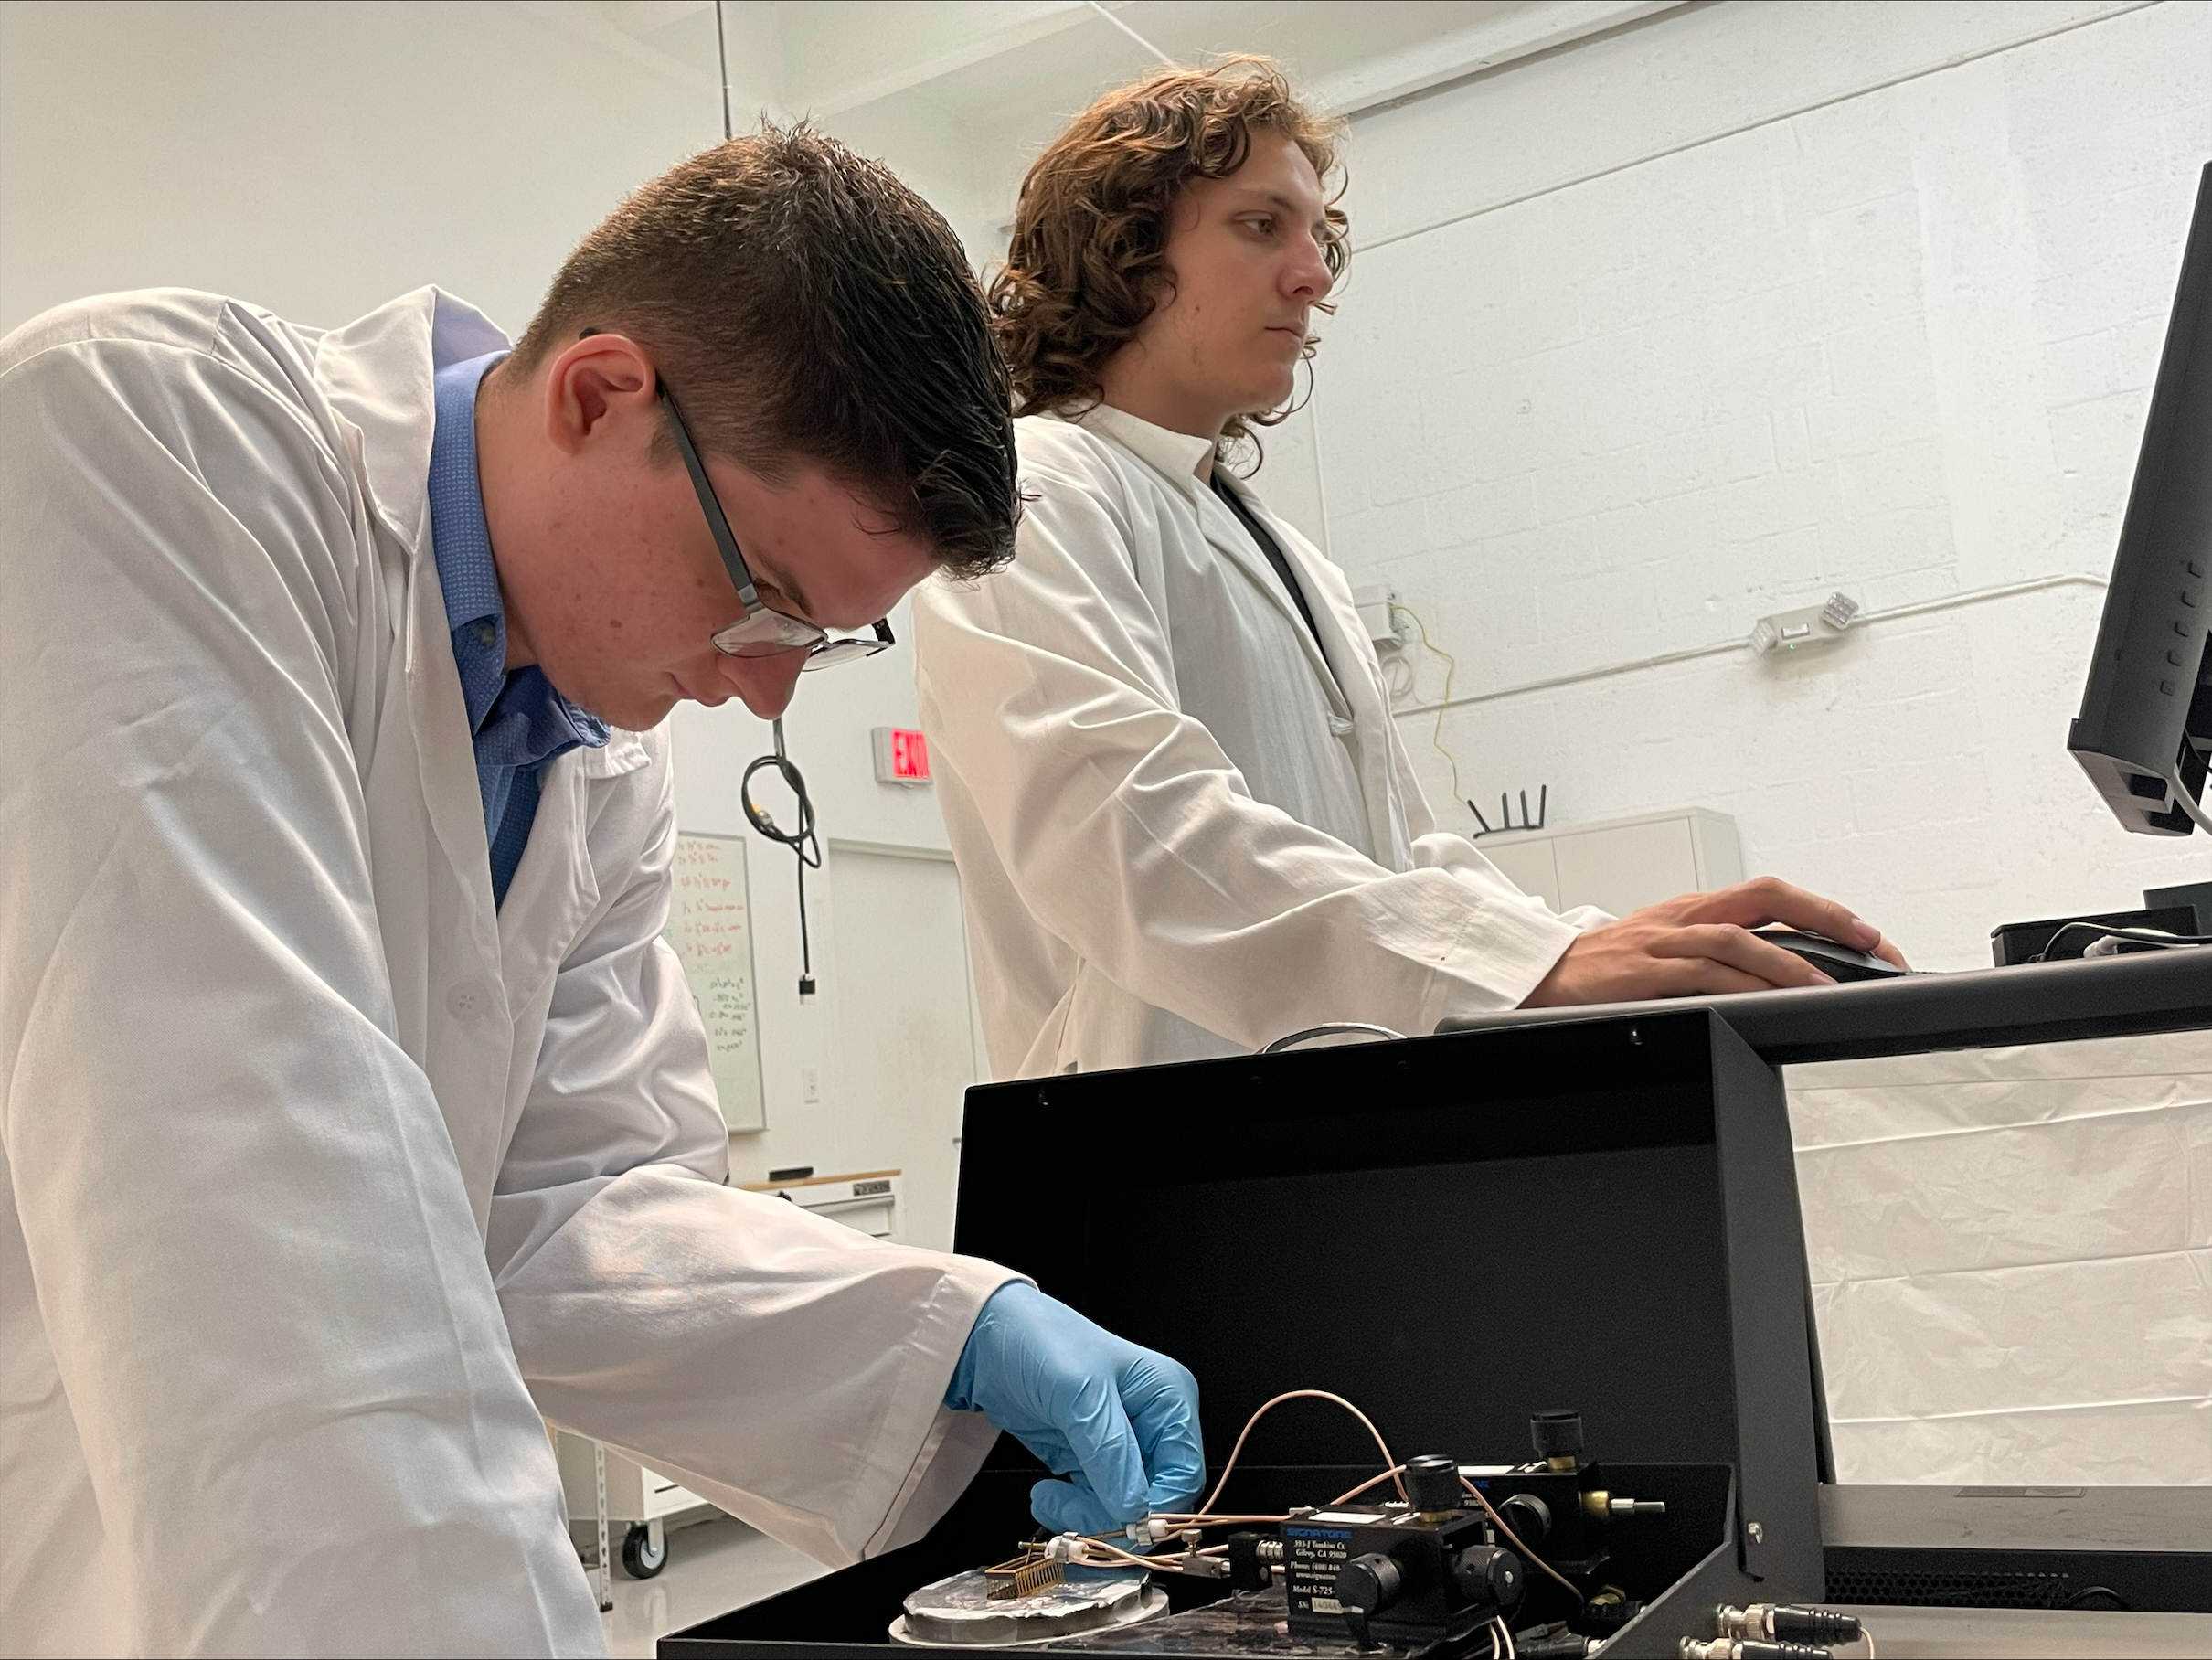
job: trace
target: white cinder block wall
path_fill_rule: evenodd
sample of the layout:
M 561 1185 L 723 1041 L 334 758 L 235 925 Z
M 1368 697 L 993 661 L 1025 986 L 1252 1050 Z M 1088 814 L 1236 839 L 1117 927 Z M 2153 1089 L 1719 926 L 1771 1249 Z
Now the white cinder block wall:
M 1859 907 L 1927 967 L 1983 965 L 1995 922 L 2131 904 L 2146 884 L 2212 878 L 2207 845 L 2123 835 L 2065 751 L 2109 567 L 2199 168 L 2212 154 L 2212 7 L 2043 5 L 1720 5 L 1684 11 L 1357 122 L 1352 143 L 1353 275 L 1321 354 L 1313 423 L 1329 549 L 1355 580 L 1392 581 L 1461 665 L 1442 732 L 1475 799 L 1548 782 L 1555 820 L 1584 821 L 1698 803 L 1737 817 L 1749 869 L 1780 873 Z M 1827 654 L 1773 664 L 1739 650 L 1644 672 L 1604 673 L 1618 663 L 1741 639 L 1760 613 L 1818 601 L 1838 588 L 1874 611 L 1933 602 L 1946 608 L 1871 625 Z M 1450 773 L 1418 714 L 1405 729 L 1431 794 L 1452 823 Z M 1311 495 L 1293 444 L 1260 480 L 1287 499 Z M 1581 672 L 1576 684 L 1527 693 L 1513 687 Z M 1441 663 L 1422 670 L 1422 697 L 1441 691 Z
M 1280 440 L 1261 488 L 1322 529 L 1354 581 L 1391 581 L 1461 665 L 1441 731 L 1476 799 L 1548 782 L 1555 823 L 1700 804 L 1735 815 L 1749 869 L 1780 872 L 1860 908 L 1927 967 L 1981 966 L 1994 922 L 2131 905 L 2144 885 L 2212 878 L 2212 849 L 2122 835 L 2066 753 L 2200 169 L 2212 155 L 2212 6 L 2047 5 L 1718 5 L 1680 12 L 1357 122 L 1352 144 L 1355 271 L 1324 348 L 1311 416 Z M 1840 1474 L 1856 1481 L 2212 1482 L 2212 1112 L 2204 1042 L 2191 1037 L 1804 1069 L 1792 1096 Z M 1816 601 L 1841 588 L 1877 617 L 1830 653 L 1774 664 L 1737 649 L 1643 669 L 1636 660 L 1740 640 L 1760 613 Z M 1424 712 L 1404 716 L 1410 748 L 1446 820 L 1471 828 Z M 1420 691 L 1441 693 L 1441 665 L 1427 660 Z

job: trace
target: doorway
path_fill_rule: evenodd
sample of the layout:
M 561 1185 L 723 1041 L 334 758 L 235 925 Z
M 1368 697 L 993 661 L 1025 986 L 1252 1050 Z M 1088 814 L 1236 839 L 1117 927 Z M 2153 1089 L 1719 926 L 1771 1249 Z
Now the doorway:
M 983 1078 L 959 878 L 948 852 L 831 840 L 829 846 L 842 1087 L 847 1129 L 845 1140 L 857 1168 L 902 1170 L 898 1238 L 905 1243 L 944 1251 L 951 1250 L 964 1090 Z

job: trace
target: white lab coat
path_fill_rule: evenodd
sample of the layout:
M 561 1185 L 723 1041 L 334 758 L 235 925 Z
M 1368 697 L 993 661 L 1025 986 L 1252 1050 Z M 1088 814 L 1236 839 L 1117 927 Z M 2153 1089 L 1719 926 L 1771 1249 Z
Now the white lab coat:
M 598 1653 L 601 1631 L 566 1529 L 557 1471 L 538 1414 L 619 1446 L 822 1559 L 842 1563 L 915 1538 L 965 1484 L 995 1431 L 941 1400 L 973 1316 L 1005 1270 L 873 1240 L 770 1198 L 730 1189 L 701 1027 L 662 931 L 675 829 L 665 737 L 626 733 L 549 766 L 530 843 L 503 910 L 495 910 L 473 750 L 428 535 L 433 368 L 505 344 L 474 311 L 426 289 L 329 334 L 206 293 L 112 295 L 49 312 L 0 343 L 0 1653 Z
M 1210 445 L 1101 405 L 1076 421 L 1038 416 L 1016 422 L 1028 503 L 1013 565 L 966 586 L 933 580 L 915 596 L 920 706 L 963 889 L 991 1064 L 1001 1078 L 1240 1053 L 1312 1025 L 1355 1020 L 1423 1034 L 1444 1017 L 1516 1006 L 1598 911 L 1556 914 L 1515 887 L 1465 838 L 1437 831 L 1392 720 L 1379 665 L 1341 571 L 1240 484 L 1235 486 L 1283 548 L 1315 616 L 1318 644 L 1260 548 L 1199 476 Z

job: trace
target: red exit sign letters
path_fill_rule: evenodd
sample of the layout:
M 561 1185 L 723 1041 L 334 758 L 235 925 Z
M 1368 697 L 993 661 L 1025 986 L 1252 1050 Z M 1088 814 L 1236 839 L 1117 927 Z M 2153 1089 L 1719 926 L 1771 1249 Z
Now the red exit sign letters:
M 881 727 L 872 731 L 876 779 L 882 783 L 909 785 L 928 785 L 931 782 L 930 760 L 926 736 L 919 730 Z

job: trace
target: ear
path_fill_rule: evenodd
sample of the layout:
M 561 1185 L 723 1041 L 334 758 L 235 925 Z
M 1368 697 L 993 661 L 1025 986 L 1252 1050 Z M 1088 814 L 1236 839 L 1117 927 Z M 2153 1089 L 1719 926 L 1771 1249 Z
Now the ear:
M 602 443 L 616 434 L 655 428 L 659 420 L 658 378 L 651 358 L 635 342 L 622 335 L 594 333 L 569 346 L 549 366 L 543 388 L 547 437 L 558 451 L 573 456 L 595 442 Z

